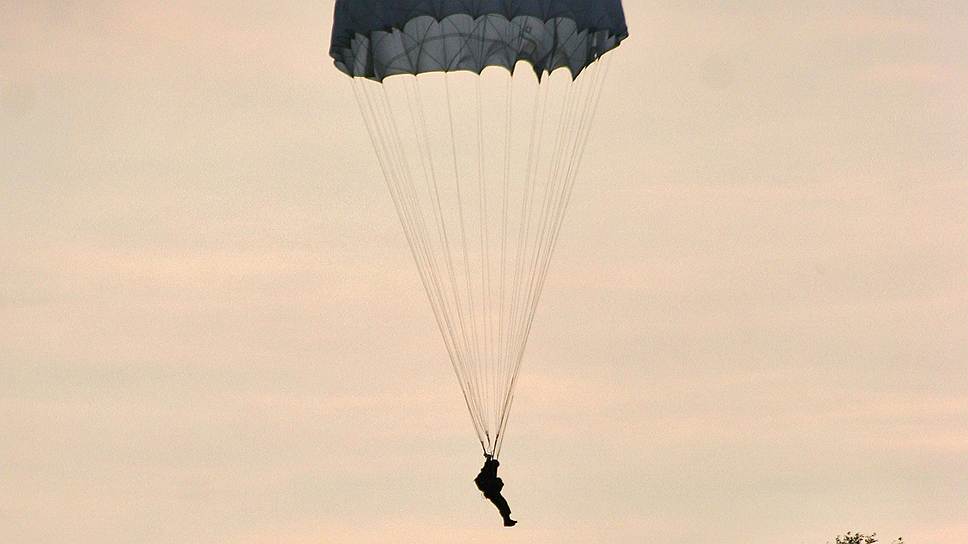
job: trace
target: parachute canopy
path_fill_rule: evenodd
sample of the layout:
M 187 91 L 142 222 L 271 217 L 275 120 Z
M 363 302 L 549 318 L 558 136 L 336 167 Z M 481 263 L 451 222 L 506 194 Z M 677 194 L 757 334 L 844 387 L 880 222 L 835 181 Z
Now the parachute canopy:
M 502 66 L 512 71 L 519 60 L 528 61 L 539 75 L 563 67 L 569 68 L 574 77 L 603 54 L 616 47 L 628 34 L 621 0 L 340 0 L 336 5 L 330 53 L 339 69 L 351 76 L 381 80 L 389 75 L 464 70 L 479 73 L 487 66 Z
M 331 54 L 339 69 L 350 76 L 367 130 L 372 140 L 374 161 L 381 168 L 482 448 L 496 458 L 502 446 L 517 379 L 539 300 L 579 168 L 607 71 L 608 53 L 628 35 L 620 0 L 337 0 Z M 513 69 L 520 63 L 528 64 L 534 69 Z

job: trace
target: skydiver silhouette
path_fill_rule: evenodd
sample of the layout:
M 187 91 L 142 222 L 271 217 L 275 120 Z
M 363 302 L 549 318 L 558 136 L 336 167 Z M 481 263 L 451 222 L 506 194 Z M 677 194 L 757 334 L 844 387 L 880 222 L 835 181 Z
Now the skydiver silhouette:
M 504 486 L 502 479 L 497 476 L 497 471 L 500 464 L 498 460 L 494 459 L 492 455 L 485 454 L 486 460 L 480 472 L 474 481 L 479 490 L 483 493 L 485 497 L 495 505 L 500 513 L 504 521 L 504 526 L 509 527 L 513 526 L 518 522 L 510 518 L 511 512 L 508 503 L 501 493 Z

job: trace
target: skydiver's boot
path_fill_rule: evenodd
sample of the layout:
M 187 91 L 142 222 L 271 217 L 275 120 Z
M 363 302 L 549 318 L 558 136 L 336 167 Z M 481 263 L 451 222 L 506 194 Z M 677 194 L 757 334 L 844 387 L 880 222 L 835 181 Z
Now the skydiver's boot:
M 509 514 L 508 516 L 504 517 L 504 526 L 507 527 L 512 527 L 517 524 L 517 521 L 510 518 Z

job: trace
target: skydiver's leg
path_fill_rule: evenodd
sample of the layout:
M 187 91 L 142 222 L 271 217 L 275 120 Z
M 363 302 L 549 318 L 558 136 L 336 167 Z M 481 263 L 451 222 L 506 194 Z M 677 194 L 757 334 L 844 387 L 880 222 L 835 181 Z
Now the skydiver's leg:
M 490 494 L 485 496 L 496 506 L 505 522 L 510 520 L 511 511 L 505 498 L 500 493 Z

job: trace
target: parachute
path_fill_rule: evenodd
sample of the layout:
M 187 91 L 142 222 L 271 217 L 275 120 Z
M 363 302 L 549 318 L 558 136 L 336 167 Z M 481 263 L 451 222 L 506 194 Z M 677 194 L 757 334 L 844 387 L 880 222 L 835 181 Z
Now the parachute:
M 380 165 L 482 448 L 496 458 L 500 454 L 524 352 L 606 76 L 609 53 L 628 36 L 621 0 L 337 0 L 330 52 L 337 68 L 352 78 L 352 86 L 372 143 L 374 160 Z

